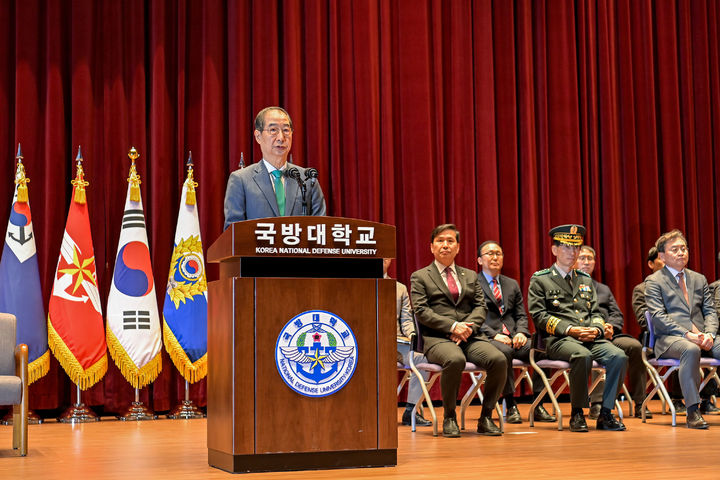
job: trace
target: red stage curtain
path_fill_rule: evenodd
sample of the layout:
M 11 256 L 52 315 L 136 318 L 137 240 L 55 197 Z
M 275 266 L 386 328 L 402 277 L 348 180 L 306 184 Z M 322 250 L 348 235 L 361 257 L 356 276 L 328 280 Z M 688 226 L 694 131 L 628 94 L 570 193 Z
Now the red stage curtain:
M 397 277 L 406 282 L 411 272 L 430 262 L 428 232 L 439 222 L 455 222 L 463 233 L 458 264 L 474 267 L 476 246 L 487 238 L 499 239 L 505 250 L 505 272 L 526 287 L 531 273 L 552 263 L 546 230 L 558 223 L 583 223 L 599 256 L 597 278 L 609 284 L 625 313 L 628 332 L 638 332 L 630 307 L 631 288 L 649 273 L 644 265 L 645 252 L 661 232 L 676 227 L 688 233 L 692 267 L 714 280 L 717 272 L 718 228 L 718 149 L 713 139 L 720 138 L 720 14 L 715 0 L 551 0 L 241 1 L 163 1 L 25 0 L 0 3 L 0 170 L 7 176 L 0 183 L 0 197 L 9 211 L 15 143 L 23 142 L 44 291 L 48 298 L 67 212 L 77 145 L 83 146 L 90 210 L 101 294 L 107 297 L 117 246 L 131 145 L 141 153 L 139 164 L 156 284 L 166 283 L 185 158 L 193 151 L 204 244 L 207 248 L 222 230 L 224 185 L 243 153 L 248 164 L 260 158 L 252 137 L 253 114 L 266 105 L 279 104 L 291 111 L 296 128 L 292 153 L 295 163 L 318 167 L 331 214 L 396 224 L 399 249 Z M 58 408 L 69 404 L 72 387 L 54 360 L 50 374 L 32 386 L 32 409 Z M 104 380 L 85 395 L 85 401 L 115 413 L 129 403 L 134 393 L 113 365 Z M 170 409 L 183 395 L 182 381 L 166 357 L 162 375 L 142 395 L 158 411 Z M 205 404 L 205 381 L 191 388 L 193 399 Z

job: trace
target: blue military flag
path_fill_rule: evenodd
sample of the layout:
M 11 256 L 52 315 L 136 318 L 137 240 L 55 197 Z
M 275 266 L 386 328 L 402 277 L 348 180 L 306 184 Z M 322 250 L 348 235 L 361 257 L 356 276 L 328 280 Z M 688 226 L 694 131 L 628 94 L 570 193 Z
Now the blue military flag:
M 0 265 L 0 311 L 13 314 L 17 319 L 17 341 L 29 346 L 29 358 L 28 379 L 31 383 L 41 378 L 48 372 L 50 356 L 49 352 L 46 320 L 38 267 L 37 254 L 28 195 L 27 184 L 30 180 L 25 175 L 20 146 L 18 146 L 17 162 L 13 200 Z
M 195 191 L 197 184 L 193 178 L 192 155 L 188 161 L 188 174 L 183 186 L 166 293 L 163 311 L 163 333 L 165 347 L 177 369 L 186 380 L 191 383 L 197 382 L 207 375 L 207 286 Z

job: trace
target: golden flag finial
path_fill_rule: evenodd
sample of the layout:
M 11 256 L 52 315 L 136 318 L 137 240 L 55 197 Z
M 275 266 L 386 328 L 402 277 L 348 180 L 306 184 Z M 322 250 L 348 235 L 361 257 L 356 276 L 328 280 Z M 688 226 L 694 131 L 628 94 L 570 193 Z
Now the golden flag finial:
M 79 204 L 86 204 L 86 194 L 85 189 L 90 183 L 84 180 L 84 173 L 82 165 L 83 159 L 81 151 L 81 146 L 78 146 L 78 153 L 76 159 L 77 164 L 76 171 L 76 177 L 71 182 L 74 187 L 74 201 Z
M 135 147 L 131 147 L 128 156 L 131 160 L 132 164 L 131 164 L 129 177 L 127 180 L 130 185 L 130 200 L 134 202 L 140 202 L 140 189 L 139 187 L 141 183 L 140 176 L 137 174 L 135 162 L 139 155 Z
M 21 146 L 18 142 L 18 149 L 16 157 L 17 163 L 16 168 L 15 183 L 18 187 L 17 188 L 17 202 L 24 203 L 28 203 L 28 190 L 27 185 L 30 181 L 30 179 L 26 177 L 25 172 L 24 166 L 22 162 L 23 158 L 24 158 L 21 151 Z
M 198 183 L 194 181 L 193 172 L 193 166 L 192 153 L 190 150 L 189 155 L 187 162 L 187 177 L 185 183 L 187 187 L 186 196 L 186 205 L 196 205 L 196 194 L 195 189 L 198 185 Z

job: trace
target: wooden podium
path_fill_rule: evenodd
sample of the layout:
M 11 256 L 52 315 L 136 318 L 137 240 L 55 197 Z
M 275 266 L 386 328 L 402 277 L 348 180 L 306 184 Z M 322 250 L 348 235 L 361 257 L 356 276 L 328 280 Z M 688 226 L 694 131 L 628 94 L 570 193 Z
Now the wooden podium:
M 208 262 L 220 263 L 220 279 L 209 284 L 208 347 L 208 405 L 207 440 L 209 465 L 231 472 L 253 472 L 397 465 L 396 334 L 395 280 L 382 279 L 382 258 L 395 256 L 395 227 L 356 219 L 302 216 L 249 220 L 232 224 L 208 250 Z M 331 383 L 314 385 L 313 381 L 330 374 L 338 375 Z M 290 358 L 311 358 L 312 363 L 292 362 Z M 342 381 L 344 386 L 330 394 Z

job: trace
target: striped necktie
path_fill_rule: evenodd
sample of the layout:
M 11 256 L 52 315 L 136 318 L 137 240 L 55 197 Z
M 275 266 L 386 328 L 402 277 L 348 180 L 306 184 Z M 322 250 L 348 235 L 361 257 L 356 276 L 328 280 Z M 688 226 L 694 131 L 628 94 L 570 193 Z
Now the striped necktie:
M 499 309 L 501 316 L 504 312 L 504 305 L 499 287 L 498 282 L 496 278 L 493 278 L 492 283 L 492 291 Z

